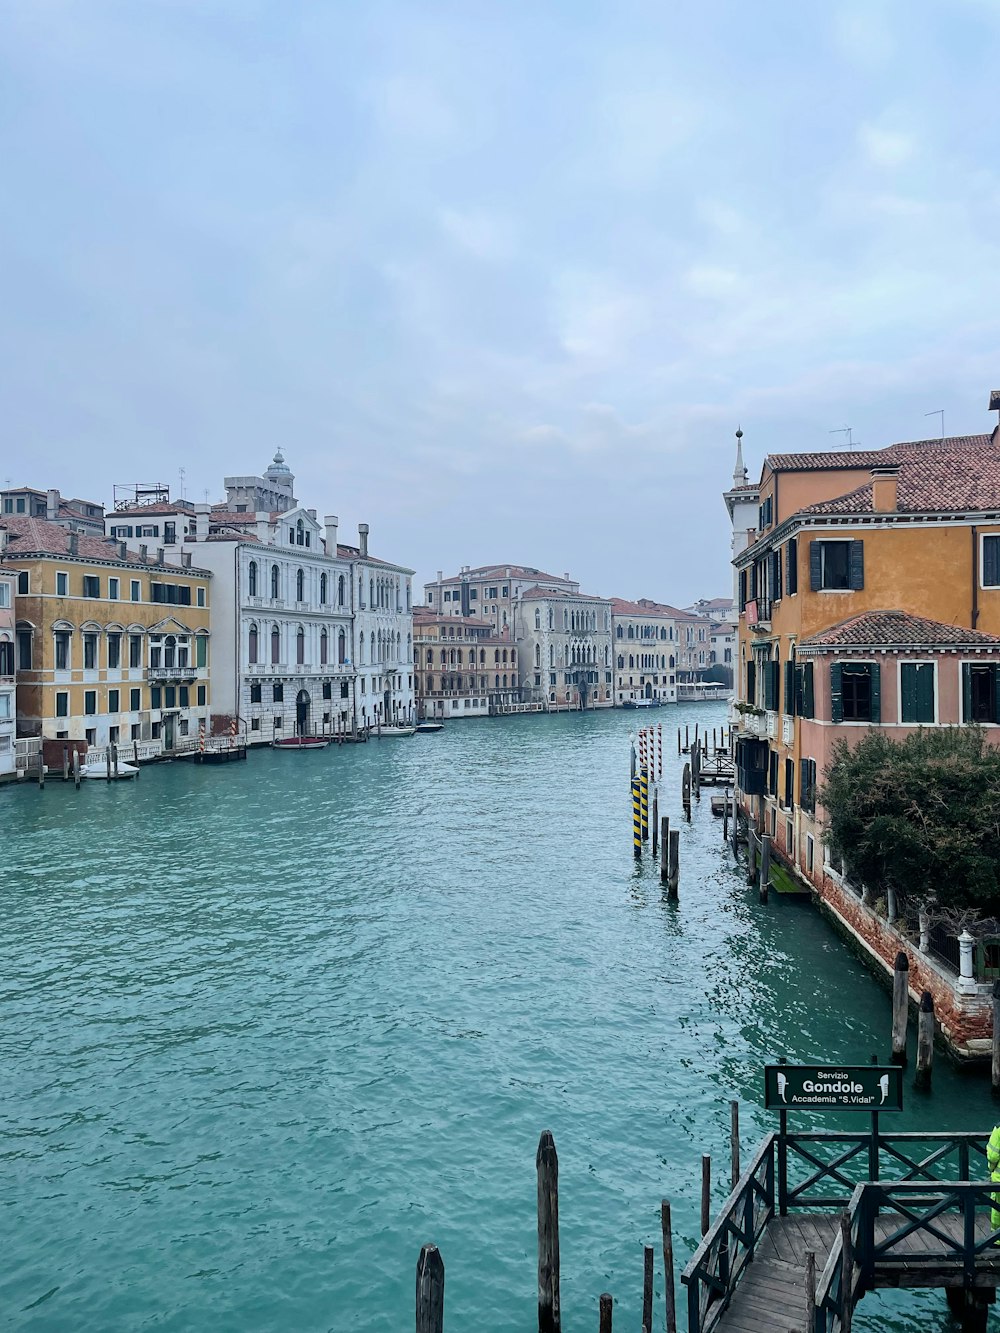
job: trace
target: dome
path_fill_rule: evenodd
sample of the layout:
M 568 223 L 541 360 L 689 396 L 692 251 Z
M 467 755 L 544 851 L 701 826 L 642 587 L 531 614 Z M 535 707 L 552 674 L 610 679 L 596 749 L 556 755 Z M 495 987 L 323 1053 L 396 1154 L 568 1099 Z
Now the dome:
M 275 454 L 272 463 L 265 473 L 265 477 L 271 481 L 280 482 L 285 482 L 289 480 L 292 475 L 290 470 L 284 460 L 280 447 Z

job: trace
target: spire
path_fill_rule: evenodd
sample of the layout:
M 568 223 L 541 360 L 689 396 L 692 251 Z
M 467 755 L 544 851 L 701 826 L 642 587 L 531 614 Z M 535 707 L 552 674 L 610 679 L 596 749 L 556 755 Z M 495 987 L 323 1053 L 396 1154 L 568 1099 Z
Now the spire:
M 742 450 L 742 440 L 743 434 L 742 430 L 739 426 L 736 433 L 737 449 L 736 460 L 733 477 L 734 487 L 739 487 L 747 484 L 748 477 L 748 473 L 743 461 Z

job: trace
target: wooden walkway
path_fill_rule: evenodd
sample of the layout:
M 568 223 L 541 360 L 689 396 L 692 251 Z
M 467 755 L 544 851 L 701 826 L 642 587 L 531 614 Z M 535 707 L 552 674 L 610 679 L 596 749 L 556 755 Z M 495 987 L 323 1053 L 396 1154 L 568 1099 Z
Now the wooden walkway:
M 770 1219 L 755 1255 L 716 1325 L 721 1333 L 782 1333 L 806 1329 L 805 1256 L 808 1250 L 814 1251 L 818 1273 L 822 1271 L 839 1229 L 839 1218 L 829 1213 L 798 1213 Z M 949 1276 L 961 1282 L 963 1230 L 961 1217 L 938 1217 L 933 1226 L 954 1241 L 957 1251 L 952 1259 L 941 1252 L 932 1263 L 914 1261 L 917 1255 L 927 1256 L 926 1233 L 914 1233 L 896 1242 L 879 1262 L 875 1277 L 875 1287 L 922 1287 L 947 1285 Z M 1000 1249 L 994 1257 L 976 1259 L 976 1284 L 985 1287 L 1000 1287 Z M 880 1243 L 900 1229 L 899 1216 L 876 1220 L 875 1233 Z M 977 1239 L 982 1240 L 989 1232 L 987 1215 L 977 1220 Z

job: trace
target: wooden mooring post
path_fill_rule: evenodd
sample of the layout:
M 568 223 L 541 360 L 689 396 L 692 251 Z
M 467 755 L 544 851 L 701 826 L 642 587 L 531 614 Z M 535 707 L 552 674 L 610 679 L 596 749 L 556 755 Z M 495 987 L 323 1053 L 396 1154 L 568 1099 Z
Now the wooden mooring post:
M 45 779 L 44 749 L 40 747 L 38 755 L 38 785 L 40 789 L 44 789 Z
M 756 858 L 757 850 L 757 836 L 752 827 L 748 827 L 747 842 L 747 884 L 752 885 L 756 884 L 757 866 L 757 862 Z
M 538 1231 L 538 1333 L 561 1333 L 559 1232 L 558 1217 L 558 1158 L 552 1131 L 546 1130 L 541 1134 L 536 1155 Z
M 651 850 L 654 857 L 656 856 L 658 845 L 658 794 L 654 785 L 652 801 L 651 820 L 651 841 L 652 845 Z
M 661 883 L 667 883 L 669 871 L 669 858 L 670 822 L 668 816 L 660 816 L 660 877 Z
M 841 1333 L 851 1333 L 853 1310 L 852 1296 L 854 1259 L 850 1217 L 849 1213 L 845 1208 L 840 1217 L 840 1230 L 842 1246 L 841 1269 L 841 1290 L 844 1294 L 843 1309 L 840 1325 Z
M 739 1104 L 738 1100 L 734 1099 L 730 1102 L 731 1112 L 731 1190 L 735 1190 L 740 1177 Z
M 769 896 L 771 853 L 771 837 L 764 833 L 760 838 L 760 850 L 759 901 L 766 904 Z
M 935 1025 L 933 996 L 926 989 L 921 996 L 918 1015 L 917 1051 L 916 1070 L 914 1084 L 916 1088 L 926 1090 L 930 1088 L 932 1076 Z
M 814 1250 L 805 1250 L 805 1326 L 806 1333 L 815 1333 L 816 1327 L 816 1256 Z
M 424 1245 L 421 1250 L 416 1269 L 416 1333 L 443 1333 L 444 1321 L 444 1297 L 445 1275 L 443 1260 L 438 1248 L 433 1245 Z
M 1000 980 L 994 982 L 992 993 L 992 1063 L 991 1072 L 992 1088 L 994 1093 L 1000 1093 Z
M 690 821 L 691 815 L 691 796 L 692 774 L 691 762 L 687 762 L 684 766 L 682 777 L 682 802 L 686 818 Z
M 76 790 L 79 790 L 81 781 L 80 768 L 79 750 L 74 747 L 73 754 L 73 775 Z
M 63 780 L 68 782 L 70 771 L 69 754 L 68 747 L 63 746 L 63 759 L 62 763 L 63 771 Z
M 653 1313 L 654 1267 L 654 1247 L 646 1245 L 644 1250 L 643 1298 L 642 1303 L 642 1326 L 651 1333 Z
M 677 1333 L 671 1216 L 671 1206 L 669 1200 L 662 1200 L 661 1205 L 661 1218 L 662 1246 L 664 1262 L 666 1318 L 665 1327 L 666 1333 Z
M 892 1000 L 891 1053 L 891 1062 L 903 1066 L 907 1064 L 907 1033 L 909 1005 L 908 984 L 909 963 L 907 954 L 901 950 L 897 953 L 894 966 Z
M 668 890 L 668 897 L 673 898 L 678 897 L 679 881 L 679 853 L 680 831 L 671 829 L 669 833 L 668 876 L 667 880 Z
M 701 1189 L 701 1211 L 700 1220 L 702 1237 L 706 1236 L 711 1224 L 711 1156 L 706 1154 L 702 1156 Z
M 599 1333 L 613 1333 L 613 1296 L 609 1293 L 603 1293 L 599 1298 Z

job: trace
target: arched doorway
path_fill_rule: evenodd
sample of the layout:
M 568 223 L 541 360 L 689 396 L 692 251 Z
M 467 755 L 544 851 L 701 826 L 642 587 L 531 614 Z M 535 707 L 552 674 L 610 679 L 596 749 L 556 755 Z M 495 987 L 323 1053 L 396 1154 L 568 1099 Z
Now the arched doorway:
M 651 683 L 647 683 L 645 687 L 645 697 L 650 700 L 653 696 L 653 691 Z
M 309 729 L 310 713 L 310 695 L 303 689 L 298 692 L 296 699 L 296 735 L 305 736 L 311 734 Z

